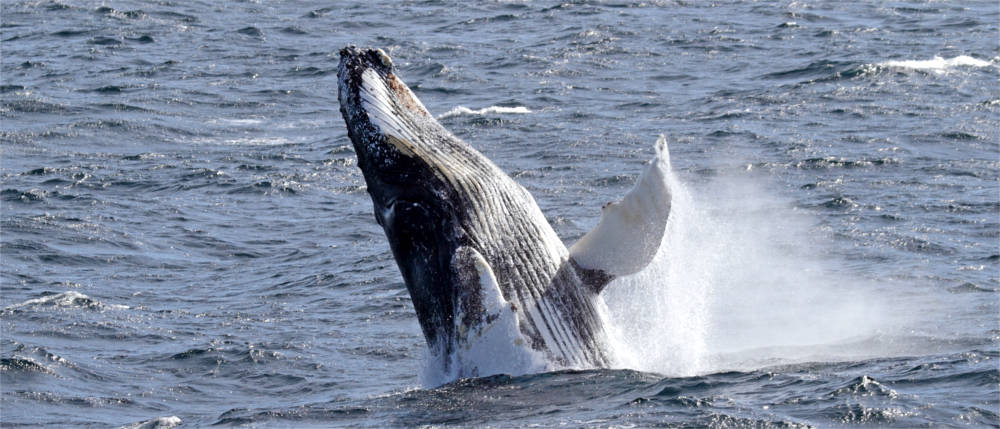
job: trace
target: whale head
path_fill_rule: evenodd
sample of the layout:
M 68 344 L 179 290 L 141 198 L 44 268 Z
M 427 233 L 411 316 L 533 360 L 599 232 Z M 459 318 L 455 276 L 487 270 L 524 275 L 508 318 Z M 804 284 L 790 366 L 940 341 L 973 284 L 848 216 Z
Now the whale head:
M 447 345 L 452 334 L 456 291 L 452 290 L 452 255 L 462 243 L 464 235 L 458 217 L 464 212 L 462 199 L 455 194 L 457 176 L 455 170 L 462 165 L 464 149 L 454 149 L 460 144 L 428 112 L 408 87 L 396 75 L 391 59 L 382 50 L 347 48 L 342 49 L 338 73 L 341 110 L 372 200 L 376 220 L 383 228 L 408 289 L 429 346 Z
M 437 200 L 444 187 L 434 178 L 440 174 L 434 171 L 436 166 L 428 163 L 416 150 L 415 145 L 424 145 L 424 130 L 436 122 L 410 90 L 395 74 L 391 59 L 380 49 L 359 49 L 352 46 L 343 48 L 338 72 L 340 109 L 346 123 L 350 137 L 376 209 L 375 216 L 379 223 L 385 227 L 392 223 L 394 213 L 392 209 L 400 203 Z

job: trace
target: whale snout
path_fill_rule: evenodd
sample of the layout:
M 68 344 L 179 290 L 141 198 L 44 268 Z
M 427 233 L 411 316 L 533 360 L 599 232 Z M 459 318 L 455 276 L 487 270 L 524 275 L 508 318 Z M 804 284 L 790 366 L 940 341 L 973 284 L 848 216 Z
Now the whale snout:
M 422 132 L 417 129 L 434 119 L 406 84 L 394 72 L 393 60 L 381 49 L 361 49 L 350 45 L 341 50 L 341 60 L 338 72 L 341 106 L 347 120 L 348 127 L 358 129 L 358 134 L 368 136 L 364 139 L 370 144 L 377 141 L 378 144 L 391 143 L 396 149 L 405 154 L 413 154 L 394 142 L 403 141 L 407 145 L 416 143 Z
M 392 76 L 394 73 L 394 66 L 391 58 L 381 49 L 364 49 L 353 46 L 348 46 L 340 50 L 340 57 L 341 57 L 338 75 L 343 84 L 344 77 L 348 77 L 360 76 L 366 70 L 371 70 L 382 76 Z

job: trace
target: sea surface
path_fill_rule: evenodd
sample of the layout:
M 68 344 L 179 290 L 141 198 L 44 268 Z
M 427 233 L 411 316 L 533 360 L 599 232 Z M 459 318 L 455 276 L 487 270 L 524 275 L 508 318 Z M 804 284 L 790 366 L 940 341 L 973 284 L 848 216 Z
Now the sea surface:
M 526 427 L 998 427 L 1000 417 L 1000 3 L 987 1 L 488 1 L 2 1 L 0 22 L 0 426 L 7 427 Z M 614 369 L 570 368 L 550 373 L 448 380 L 429 375 L 426 347 L 404 284 L 379 227 L 338 108 L 336 76 L 340 48 L 350 44 L 382 48 L 392 56 L 402 78 L 440 121 L 528 188 L 567 246 L 597 223 L 602 205 L 628 192 L 662 133 L 668 139 L 677 186 L 669 231 L 654 265 L 634 277 L 617 280 L 603 294 L 619 362 Z

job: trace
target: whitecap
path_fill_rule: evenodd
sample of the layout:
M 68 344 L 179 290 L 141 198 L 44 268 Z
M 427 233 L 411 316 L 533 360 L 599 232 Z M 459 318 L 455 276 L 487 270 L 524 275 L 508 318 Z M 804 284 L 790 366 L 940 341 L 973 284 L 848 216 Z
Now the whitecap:
M 528 114 L 533 112 L 526 107 L 522 106 L 509 107 L 501 106 L 490 106 L 482 109 L 474 110 L 464 106 L 458 106 L 445 113 L 438 116 L 438 119 L 442 119 L 454 116 L 467 115 L 505 114 Z
M 914 70 L 927 71 L 937 73 L 943 73 L 951 69 L 962 67 L 970 67 L 979 68 L 989 66 L 994 64 L 994 62 L 979 59 L 965 55 L 961 55 L 951 58 L 944 58 L 937 56 L 928 60 L 912 60 L 888 61 L 878 64 L 879 66 Z
M 240 137 L 242 138 L 228 139 L 224 140 L 223 142 L 228 145 L 245 146 L 278 146 L 296 143 L 293 140 L 282 137 Z
M 226 125 L 245 126 L 258 125 L 264 122 L 262 119 L 252 118 L 216 118 L 208 121 L 209 124 L 219 124 Z
M 32 299 L 6 307 L 3 311 L 12 311 L 23 307 L 36 306 L 77 307 L 81 307 L 93 309 L 103 309 L 107 308 L 116 309 L 130 309 L 125 305 L 106 305 L 84 294 L 74 291 L 69 291 L 61 293 Z
M 175 427 L 181 424 L 182 420 L 176 416 L 171 416 L 167 417 L 160 417 L 123 426 L 119 429 L 166 429 Z

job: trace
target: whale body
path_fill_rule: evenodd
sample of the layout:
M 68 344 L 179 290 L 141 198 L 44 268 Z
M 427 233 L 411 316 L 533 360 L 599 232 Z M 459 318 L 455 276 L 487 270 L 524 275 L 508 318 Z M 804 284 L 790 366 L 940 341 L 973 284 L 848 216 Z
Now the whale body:
M 391 59 L 382 50 L 350 47 L 342 49 L 338 75 L 340 108 L 372 201 L 375 219 L 383 228 L 408 291 L 429 349 L 445 374 L 457 377 L 482 376 L 499 373 L 518 374 L 563 368 L 605 368 L 614 362 L 604 321 L 598 309 L 599 294 L 612 279 L 638 272 L 652 260 L 662 240 L 672 201 L 667 180 L 670 159 L 662 135 L 655 145 L 656 154 L 632 189 L 621 201 L 603 206 L 600 223 L 568 250 L 550 226 L 530 193 L 479 152 L 444 128 L 397 75 Z

